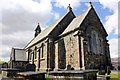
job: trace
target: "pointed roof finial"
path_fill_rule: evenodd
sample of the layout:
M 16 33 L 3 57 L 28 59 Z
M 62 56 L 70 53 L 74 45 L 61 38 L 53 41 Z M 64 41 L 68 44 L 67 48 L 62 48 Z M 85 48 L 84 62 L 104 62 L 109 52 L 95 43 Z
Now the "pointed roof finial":
M 35 30 L 36 31 L 42 30 L 40 28 L 39 22 Z
M 90 6 L 91 8 L 92 6 L 92 2 L 89 2 Z
M 70 7 L 70 3 L 67 8 L 68 12 L 72 10 L 71 5 Z
M 70 4 L 69 5 L 70 7 Z

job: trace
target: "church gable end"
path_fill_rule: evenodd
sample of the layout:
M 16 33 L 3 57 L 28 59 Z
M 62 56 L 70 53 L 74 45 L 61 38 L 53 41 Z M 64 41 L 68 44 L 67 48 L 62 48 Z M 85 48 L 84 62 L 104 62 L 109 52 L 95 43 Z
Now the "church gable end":
M 108 50 L 110 50 L 106 48 L 108 45 L 106 37 L 108 36 L 108 35 L 101 22 L 95 11 L 93 7 L 92 6 L 90 10 L 84 19 L 82 23 L 79 28 L 81 30 L 83 30 L 83 34 L 85 35 L 81 36 L 88 42 L 86 43 L 88 44 L 84 45 L 88 47 L 85 49 L 86 54 L 85 55 L 85 61 L 86 61 L 85 63 L 86 69 L 93 68 L 99 68 L 99 66 L 107 65 L 110 64 L 106 61 L 110 61 L 106 59 L 108 58 L 110 59 Z M 92 63 L 96 63 L 95 65 Z M 90 65 L 87 65 L 88 64 Z
M 108 65 L 109 67 L 108 59 L 110 59 L 109 54 L 109 49 L 105 48 L 108 47 L 107 38 L 106 40 L 107 35 L 108 35 L 103 26 L 93 7 L 92 8 L 92 4 L 88 9 L 88 10 L 84 12 L 84 13 L 79 16 L 78 16 L 72 20 L 72 21 L 65 30 L 60 36 L 61 40 L 59 39 L 56 43 L 55 56 L 61 54 L 62 55 L 59 51 L 61 48 L 64 48 L 65 53 L 65 65 L 69 64 L 70 65 L 76 69 L 81 69 L 79 68 L 86 69 L 97 69 L 100 67 L 98 66 Z M 55 61 L 59 61 L 55 63 L 58 63 L 56 67 L 55 65 L 56 70 L 58 68 L 64 68 L 58 64 L 63 63 L 62 61 L 64 61 L 63 59 L 64 57 L 62 57 L 62 58 L 58 56 L 57 58 L 55 57 Z M 65 44 L 61 44 L 63 41 L 64 43 Z M 60 43 L 61 45 L 59 45 Z
M 87 27 L 93 26 L 94 29 L 97 29 L 99 33 L 101 33 L 103 36 L 107 37 L 108 35 L 99 18 L 98 15 L 96 13 L 93 7 L 92 7 L 86 17 L 85 18 L 82 24 L 81 24 L 82 26 L 81 27 L 82 29 L 87 30 Z M 82 25 L 83 24 L 83 25 Z

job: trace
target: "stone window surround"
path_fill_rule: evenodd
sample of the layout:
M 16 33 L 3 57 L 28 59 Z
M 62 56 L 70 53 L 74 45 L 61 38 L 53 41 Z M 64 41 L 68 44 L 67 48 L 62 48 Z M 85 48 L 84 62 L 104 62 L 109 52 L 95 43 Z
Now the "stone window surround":
M 89 34 L 89 35 L 87 35 L 88 36 L 88 44 L 89 46 L 88 46 L 88 53 L 94 53 L 95 54 L 91 48 L 92 46 L 93 45 L 89 44 L 89 41 L 91 43 L 91 37 L 90 34 L 95 34 L 96 37 L 96 40 L 97 42 L 96 42 L 96 45 L 97 45 L 97 54 L 103 54 L 103 39 L 102 36 L 99 35 L 100 33 L 99 34 L 96 32 L 96 30 L 93 31 L 91 31 L 91 33 Z M 98 42 L 98 41 L 100 41 Z M 97 34 L 96 33 L 97 33 Z M 99 37 L 98 37 L 99 36 Z M 100 49 L 100 50 L 99 49 Z M 99 51 L 98 51 L 99 50 Z
M 44 59 L 44 46 L 45 46 L 43 42 L 39 48 L 38 48 L 37 52 L 40 53 L 40 59 Z
M 36 51 L 37 53 L 38 54 L 39 50 L 37 49 L 42 49 L 42 53 L 45 53 L 44 52 L 44 48 L 43 47 L 45 46 L 43 42 L 40 47 L 34 47 L 36 48 L 30 52 L 29 57 L 29 61 L 32 61 L 32 55 L 34 51 L 34 61 L 37 61 L 37 57 L 38 55 L 37 55 L 36 56 L 36 60 L 35 57 L 35 49 Z M 44 54 L 41 55 L 43 56 L 39 59 L 41 60 L 45 60 L 44 55 Z

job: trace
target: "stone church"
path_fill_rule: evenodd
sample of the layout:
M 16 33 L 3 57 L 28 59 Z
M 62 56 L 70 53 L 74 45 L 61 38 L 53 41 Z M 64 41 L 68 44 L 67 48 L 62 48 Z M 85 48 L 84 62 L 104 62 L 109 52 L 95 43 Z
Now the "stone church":
M 93 7 L 91 3 L 87 10 L 78 16 L 75 16 L 70 5 L 67 8 L 66 14 L 64 15 L 54 23 L 49 26 L 49 27 L 42 31 L 39 25 L 39 23 L 35 31 L 35 35 L 33 39 L 25 46 L 24 50 L 26 51 L 27 57 L 26 57 L 29 63 L 34 64 L 36 65 L 36 69 L 39 70 L 56 70 L 67 69 L 68 66 L 76 70 L 87 69 L 98 69 L 102 66 L 105 70 L 106 67 L 111 65 L 111 61 L 110 57 L 109 46 L 107 38 L 106 38 L 108 35 Z

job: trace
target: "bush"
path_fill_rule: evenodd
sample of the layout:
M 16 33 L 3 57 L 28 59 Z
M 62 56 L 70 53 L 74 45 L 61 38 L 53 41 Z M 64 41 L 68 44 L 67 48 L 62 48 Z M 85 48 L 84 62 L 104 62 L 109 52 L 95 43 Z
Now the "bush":
M 0 62 L 1 65 L 8 64 L 7 62 L 1 61 Z
M 8 63 L 6 62 L 0 61 L 0 65 L 2 65 L 2 68 L 7 68 L 8 67 Z

